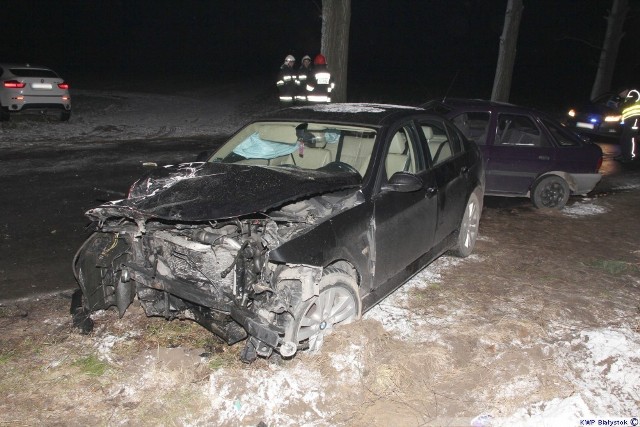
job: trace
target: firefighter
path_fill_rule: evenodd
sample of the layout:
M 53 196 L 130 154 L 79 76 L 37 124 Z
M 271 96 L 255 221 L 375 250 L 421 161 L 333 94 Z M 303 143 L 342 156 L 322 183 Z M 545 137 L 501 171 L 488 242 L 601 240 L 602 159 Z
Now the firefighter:
M 307 97 L 306 84 L 312 73 L 311 60 L 310 56 L 306 55 L 302 58 L 301 64 L 298 70 L 297 79 L 298 88 L 296 98 L 296 103 L 304 103 L 307 101 Z
M 325 57 L 321 54 L 318 54 L 314 59 L 314 64 L 312 72 L 307 81 L 306 90 L 307 88 L 307 101 L 316 103 L 331 102 L 331 92 L 335 85 L 327 65 Z
M 622 115 L 623 126 L 620 142 L 621 155 L 617 158 L 621 161 L 626 162 L 639 159 L 640 130 L 640 92 L 634 89 L 629 91 L 626 96 L 623 106 Z
M 295 63 L 295 59 L 293 55 L 286 55 L 284 62 L 280 68 L 276 84 L 279 92 L 279 97 L 281 104 L 288 106 L 293 104 L 296 94 L 298 85 L 297 84 L 297 73 L 294 67 Z

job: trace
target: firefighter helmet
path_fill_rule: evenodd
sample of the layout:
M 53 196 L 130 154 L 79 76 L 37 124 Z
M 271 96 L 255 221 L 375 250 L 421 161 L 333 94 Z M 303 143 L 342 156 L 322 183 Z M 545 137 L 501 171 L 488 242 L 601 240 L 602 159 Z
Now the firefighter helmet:
M 319 65 L 326 65 L 326 61 L 325 57 L 321 54 L 319 54 L 315 57 L 314 62 L 314 64 Z

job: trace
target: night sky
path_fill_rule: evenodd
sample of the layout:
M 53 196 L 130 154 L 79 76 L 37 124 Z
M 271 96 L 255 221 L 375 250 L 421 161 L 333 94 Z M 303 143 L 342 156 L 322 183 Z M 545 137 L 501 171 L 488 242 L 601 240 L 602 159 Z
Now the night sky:
M 3 0 L 0 21 L 2 40 L 0 60 L 4 62 L 28 62 L 52 66 L 75 87 L 91 88 L 102 83 L 164 81 L 170 85 L 245 79 L 251 82 L 269 82 L 287 54 L 292 53 L 298 60 L 305 54 L 315 55 L 320 50 L 321 0 L 238 0 L 234 1 L 196 0 L 23 0 L 13 1 Z M 349 100 L 395 101 L 400 98 L 416 102 L 442 96 L 490 97 L 507 0 L 447 0 L 395 1 L 353 0 L 349 52 Z M 588 97 L 593 83 L 600 53 L 596 46 L 601 44 L 606 30 L 605 18 L 613 0 L 524 0 L 525 7 L 521 24 L 512 90 L 511 101 L 536 105 L 555 104 Z M 632 9 L 628 17 L 613 84 L 614 88 L 640 83 L 640 0 L 630 0 Z

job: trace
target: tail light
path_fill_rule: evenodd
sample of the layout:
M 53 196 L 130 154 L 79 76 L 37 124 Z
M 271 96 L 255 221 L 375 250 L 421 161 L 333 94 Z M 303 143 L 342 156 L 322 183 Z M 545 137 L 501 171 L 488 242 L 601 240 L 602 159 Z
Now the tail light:
M 15 80 L 8 80 L 10 81 L 5 81 L 3 82 L 3 86 L 6 88 L 11 88 L 15 89 L 19 88 L 23 88 L 27 85 L 23 82 L 22 82 Z
M 65 82 L 61 83 L 60 84 L 59 82 L 58 87 L 63 90 L 68 90 L 69 88 L 69 84 Z

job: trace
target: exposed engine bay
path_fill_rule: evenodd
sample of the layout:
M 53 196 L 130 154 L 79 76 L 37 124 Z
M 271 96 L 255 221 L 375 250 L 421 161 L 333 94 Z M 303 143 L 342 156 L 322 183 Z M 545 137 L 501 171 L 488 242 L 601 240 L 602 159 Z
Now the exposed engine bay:
M 194 320 L 230 344 L 249 338 L 240 358 L 249 363 L 258 356 L 267 357 L 275 350 L 284 357 L 291 357 L 309 344 L 296 335 L 295 316 L 297 307 L 317 295 L 323 272 L 322 265 L 289 264 L 270 260 L 270 252 L 337 214 L 362 202 L 362 194 L 356 189 L 348 189 L 317 196 L 287 204 L 273 210 L 219 221 L 175 221 L 156 218 L 144 219 L 112 216 L 97 221 L 97 230 L 78 251 L 74 260 L 74 271 L 83 293 L 82 305 L 85 314 L 115 306 L 121 317 L 136 297 L 148 316 L 162 316 L 168 319 L 187 319 Z

